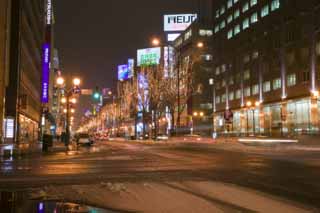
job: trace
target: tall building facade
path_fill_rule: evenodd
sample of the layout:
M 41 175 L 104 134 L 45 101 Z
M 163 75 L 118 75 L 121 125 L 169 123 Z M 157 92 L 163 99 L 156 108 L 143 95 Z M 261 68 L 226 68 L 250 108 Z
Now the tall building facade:
M 19 0 L 11 0 L 10 15 L 10 51 L 8 84 L 6 88 L 5 116 L 7 120 L 13 121 L 13 134 L 6 138 L 7 141 L 24 142 L 30 142 L 38 140 L 39 126 L 41 114 L 41 106 L 40 99 L 41 95 L 42 57 L 42 46 L 44 35 L 44 26 L 45 18 L 44 1 L 38 0 L 31 0 L 27 1 Z
M 1 142 L 4 134 L 3 129 L 4 110 L 5 98 L 5 88 L 7 84 L 8 70 L 8 64 L 9 50 L 8 46 L 9 42 L 9 28 L 8 30 L 9 22 L 9 13 L 10 3 L 8 0 L 4 0 L 0 2 L 0 142 Z
M 316 0 L 303 1 L 299 0 L 221 0 L 214 3 L 213 37 L 213 50 L 215 90 L 214 104 L 215 114 L 215 130 L 221 133 L 226 132 L 226 126 L 232 125 L 229 130 L 237 134 L 289 135 L 301 132 L 319 132 L 320 105 L 319 98 L 320 68 L 320 1 Z M 226 121 L 226 112 L 232 112 L 233 116 L 229 116 Z

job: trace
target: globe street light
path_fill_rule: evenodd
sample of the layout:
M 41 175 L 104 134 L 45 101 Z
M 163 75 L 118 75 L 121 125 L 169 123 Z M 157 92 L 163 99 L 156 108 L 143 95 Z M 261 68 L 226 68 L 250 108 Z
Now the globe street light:
M 202 42 L 198 42 L 197 45 L 198 48 L 203 48 L 204 47 L 204 43 Z
M 73 81 L 74 86 L 79 86 L 81 84 L 81 80 L 78 78 L 74 78 Z
M 65 80 L 64 79 L 63 77 L 58 77 L 56 81 L 56 83 L 60 86 L 62 86 L 63 85 Z
M 151 43 L 152 43 L 153 46 L 159 46 L 160 44 L 160 40 L 157 38 L 153 38 Z

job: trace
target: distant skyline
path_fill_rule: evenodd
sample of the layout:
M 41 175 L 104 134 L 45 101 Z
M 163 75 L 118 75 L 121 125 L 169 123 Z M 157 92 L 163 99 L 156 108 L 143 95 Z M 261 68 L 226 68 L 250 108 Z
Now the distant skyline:
M 197 4 L 198 0 L 137 0 L 133 1 L 125 0 L 93 0 L 89 1 L 81 0 L 57 0 L 55 10 L 55 33 L 56 45 L 58 49 L 63 72 L 67 74 L 73 73 L 83 77 L 84 87 L 88 88 L 92 88 L 96 86 L 103 87 L 115 87 L 117 76 L 117 65 L 125 63 L 128 58 L 136 58 L 136 49 L 141 48 L 148 47 L 151 36 L 163 36 L 163 15 L 175 13 L 193 13 L 197 11 Z

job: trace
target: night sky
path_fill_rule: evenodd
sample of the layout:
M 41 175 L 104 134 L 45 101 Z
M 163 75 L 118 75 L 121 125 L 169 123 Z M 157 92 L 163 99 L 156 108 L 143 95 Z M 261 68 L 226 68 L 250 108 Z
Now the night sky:
M 83 83 L 82 88 L 93 88 L 98 85 L 101 88 L 115 88 L 117 77 L 117 65 L 126 63 L 128 58 L 136 58 L 136 50 L 142 48 L 150 46 L 150 38 L 156 36 L 163 36 L 163 14 L 188 13 L 196 13 L 199 0 L 55 0 L 55 35 L 56 47 L 58 48 L 61 68 L 63 73 L 68 76 L 72 75 L 81 77 Z M 90 97 L 81 97 L 76 116 L 78 121 L 90 104 Z
M 55 37 L 60 57 L 61 64 L 63 72 L 78 75 L 83 78 L 84 87 L 88 87 L 92 88 L 96 86 L 103 87 L 115 87 L 117 75 L 117 65 L 125 63 L 129 57 L 136 57 L 136 49 L 149 46 L 150 37 L 155 36 L 161 36 L 163 32 L 163 14 L 182 13 L 196 12 L 197 8 L 197 0 L 57 0 L 55 4 Z

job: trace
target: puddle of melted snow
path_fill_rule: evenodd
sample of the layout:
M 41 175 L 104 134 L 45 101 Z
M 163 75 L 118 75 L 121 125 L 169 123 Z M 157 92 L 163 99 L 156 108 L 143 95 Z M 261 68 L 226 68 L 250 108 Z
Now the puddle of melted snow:
M 47 201 L 42 201 L 32 200 L 28 199 L 27 193 L 23 192 L 12 192 L 4 191 L 0 193 L 0 212 L 3 213 L 115 213 L 115 211 L 106 210 L 85 205 L 65 202 Z

